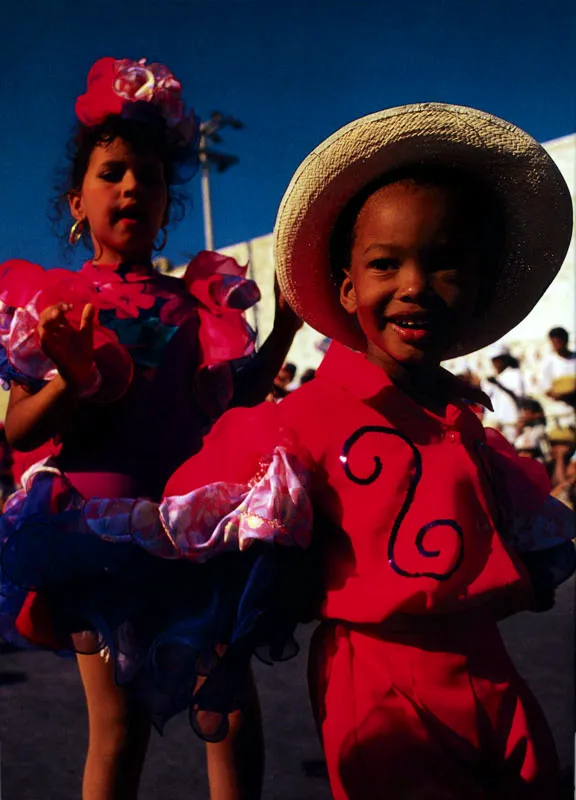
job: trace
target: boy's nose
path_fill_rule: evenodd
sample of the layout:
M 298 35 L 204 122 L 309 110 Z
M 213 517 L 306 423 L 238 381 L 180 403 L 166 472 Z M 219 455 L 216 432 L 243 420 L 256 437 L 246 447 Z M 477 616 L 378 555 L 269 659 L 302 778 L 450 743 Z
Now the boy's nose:
M 400 297 L 410 298 L 414 298 L 419 296 L 427 291 L 429 287 L 429 277 L 422 264 L 417 261 L 411 261 L 403 264 L 398 271 L 398 293 Z

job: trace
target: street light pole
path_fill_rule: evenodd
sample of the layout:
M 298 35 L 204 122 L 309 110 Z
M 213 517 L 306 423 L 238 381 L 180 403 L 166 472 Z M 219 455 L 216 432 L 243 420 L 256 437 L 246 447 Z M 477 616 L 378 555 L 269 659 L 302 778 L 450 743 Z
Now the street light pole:
M 218 132 L 224 127 L 229 126 L 235 129 L 240 129 L 244 127 L 243 123 L 232 117 L 223 115 L 221 112 L 213 111 L 209 119 L 200 124 L 199 158 L 201 167 L 201 185 L 204 227 L 205 249 L 214 250 L 214 239 L 210 187 L 210 169 L 215 166 L 217 172 L 222 172 L 239 162 L 237 157 L 213 150 L 208 147 L 208 140 L 215 144 L 219 144 L 222 140 Z
M 206 150 L 206 140 L 204 135 L 201 135 L 200 142 L 199 157 L 201 165 L 201 185 L 204 229 L 205 249 L 211 251 L 214 249 L 210 187 L 210 167 Z

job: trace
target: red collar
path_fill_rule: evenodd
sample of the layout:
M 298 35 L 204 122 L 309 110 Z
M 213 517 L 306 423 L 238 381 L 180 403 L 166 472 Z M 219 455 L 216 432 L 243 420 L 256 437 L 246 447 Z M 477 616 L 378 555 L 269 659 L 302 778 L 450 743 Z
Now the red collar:
M 429 416 L 439 420 L 444 424 L 452 425 L 462 412 L 463 403 L 478 403 L 491 409 L 491 403 L 488 397 L 480 390 L 439 367 L 437 377 L 448 386 L 451 399 L 444 419 L 438 417 L 422 407 L 393 382 L 384 370 L 368 360 L 365 354 L 352 350 L 333 340 L 317 373 L 318 377 L 338 386 L 365 403 L 376 398 L 386 389 L 396 392 L 398 402 L 406 405 L 407 411 L 418 409 Z
M 336 341 L 332 341 L 324 359 L 317 372 L 318 376 L 345 389 L 349 393 L 363 401 L 369 400 L 381 393 L 383 389 L 394 385 L 387 373 L 368 360 L 365 354 L 350 349 Z

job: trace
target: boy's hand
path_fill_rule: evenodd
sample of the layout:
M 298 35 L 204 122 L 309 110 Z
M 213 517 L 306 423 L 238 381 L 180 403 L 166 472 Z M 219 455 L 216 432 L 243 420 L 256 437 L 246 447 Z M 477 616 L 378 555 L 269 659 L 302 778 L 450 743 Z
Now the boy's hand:
M 46 308 L 40 315 L 37 331 L 40 346 L 44 354 L 53 361 L 62 379 L 74 389 L 81 392 L 88 388 L 93 378 L 94 349 L 93 344 L 93 330 L 96 311 L 92 304 L 84 305 L 79 328 L 75 328 L 70 322 L 66 315 L 72 308 L 71 304 L 61 303 Z

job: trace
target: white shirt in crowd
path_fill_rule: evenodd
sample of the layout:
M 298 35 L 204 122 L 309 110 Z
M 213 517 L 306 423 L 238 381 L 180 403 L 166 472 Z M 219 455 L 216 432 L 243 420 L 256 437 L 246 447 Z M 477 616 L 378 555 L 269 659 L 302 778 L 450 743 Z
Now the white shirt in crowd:
M 576 353 L 571 353 L 567 358 L 562 356 L 555 352 L 551 352 L 543 360 L 542 364 L 541 383 L 543 391 L 547 392 L 551 389 L 554 381 L 559 378 L 564 377 L 568 377 L 576 375 Z
M 540 386 L 543 393 L 549 392 L 553 387 L 554 381 L 560 378 L 576 376 L 576 353 L 570 353 L 569 357 L 564 357 L 555 352 L 551 352 L 543 359 L 541 371 Z M 548 402 L 548 408 L 547 410 L 549 418 L 561 427 L 568 427 L 575 425 L 575 415 L 574 410 L 570 405 L 559 400 Z
M 548 461 L 550 457 L 550 445 L 546 429 L 546 425 L 544 423 L 525 427 L 519 435 L 515 438 L 514 443 L 515 448 L 519 451 L 526 450 L 537 451 L 536 458 L 544 462 Z
M 517 405 L 513 397 L 501 388 L 487 380 L 482 382 L 482 388 L 491 400 L 493 407 L 493 412 L 487 411 L 482 422 L 487 426 L 501 428 L 506 438 L 513 441 L 516 436 L 515 426 L 518 421 L 519 413 Z M 504 387 L 508 389 L 519 399 L 525 396 L 526 392 L 524 379 L 520 368 L 508 367 L 494 377 Z

